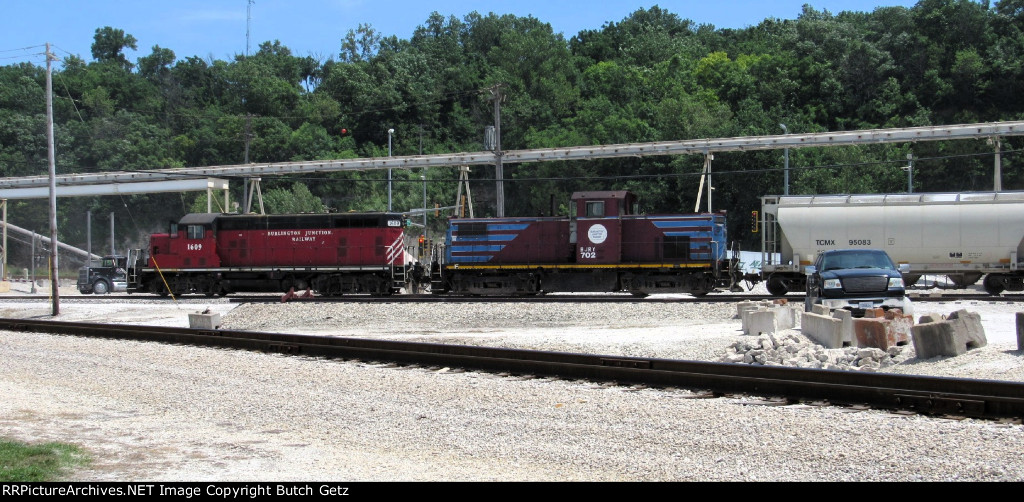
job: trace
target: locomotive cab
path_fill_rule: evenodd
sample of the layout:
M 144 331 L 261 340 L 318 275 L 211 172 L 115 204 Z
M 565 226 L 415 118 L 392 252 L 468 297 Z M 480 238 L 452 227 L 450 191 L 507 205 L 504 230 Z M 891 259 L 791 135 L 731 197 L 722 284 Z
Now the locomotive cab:
M 149 265 L 166 269 L 191 268 L 199 267 L 206 268 L 219 267 L 221 263 L 216 251 L 214 223 L 218 215 L 214 214 L 187 214 L 178 222 L 171 222 L 168 234 L 155 234 L 151 236 L 150 243 Z
M 577 244 L 576 263 L 610 264 L 619 262 L 622 258 L 623 230 L 621 217 L 630 214 L 629 210 L 635 203 L 635 196 L 627 191 L 610 191 L 606 192 L 576 192 L 571 199 L 575 204 L 577 217 L 570 222 L 570 235 L 578 239 L 570 242 Z

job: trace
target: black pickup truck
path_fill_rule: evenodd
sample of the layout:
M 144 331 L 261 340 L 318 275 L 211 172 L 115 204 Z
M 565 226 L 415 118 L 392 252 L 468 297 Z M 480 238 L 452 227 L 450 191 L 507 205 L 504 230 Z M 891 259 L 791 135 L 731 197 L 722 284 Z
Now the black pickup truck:
M 884 251 L 876 249 L 845 249 L 826 251 L 819 253 L 813 266 L 806 267 L 808 304 L 821 304 L 833 309 L 850 309 L 855 317 L 863 317 L 865 309 L 881 307 L 886 310 L 897 308 L 908 314 L 912 314 L 911 305 L 906 293 L 901 271 L 909 271 L 909 265 L 896 266 L 889 256 Z

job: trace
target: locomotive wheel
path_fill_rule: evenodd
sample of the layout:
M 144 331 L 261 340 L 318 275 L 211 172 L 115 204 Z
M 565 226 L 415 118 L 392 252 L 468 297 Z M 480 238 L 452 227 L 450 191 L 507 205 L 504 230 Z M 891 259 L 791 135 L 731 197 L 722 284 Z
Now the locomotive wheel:
M 1005 289 L 1000 277 L 999 274 L 987 274 L 983 282 L 983 286 L 986 292 L 991 295 L 996 296 L 1000 295 Z

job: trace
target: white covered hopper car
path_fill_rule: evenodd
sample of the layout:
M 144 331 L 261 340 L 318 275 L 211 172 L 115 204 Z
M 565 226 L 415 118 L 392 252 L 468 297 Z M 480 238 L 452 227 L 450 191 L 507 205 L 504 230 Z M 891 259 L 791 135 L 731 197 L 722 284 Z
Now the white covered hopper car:
M 757 217 L 762 231 L 762 267 L 760 276 L 753 279 L 766 281 L 769 292 L 780 296 L 790 291 L 803 291 L 805 287 L 804 267 L 813 263 L 817 254 L 825 250 L 851 248 L 872 248 L 885 250 L 897 264 L 910 264 L 910 271 L 903 276 L 908 285 L 915 283 L 924 274 L 946 275 L 957 285 L 962 287 L 973 284 L 984 275 L 984 289 L 995 296 L 1005 290 L 1024 291 L 1024 274 L 1019 260 L 1024 256 L 1024 192 L 973 192 L 955 193 L 789 196 L 763 196 L 761 214 Z

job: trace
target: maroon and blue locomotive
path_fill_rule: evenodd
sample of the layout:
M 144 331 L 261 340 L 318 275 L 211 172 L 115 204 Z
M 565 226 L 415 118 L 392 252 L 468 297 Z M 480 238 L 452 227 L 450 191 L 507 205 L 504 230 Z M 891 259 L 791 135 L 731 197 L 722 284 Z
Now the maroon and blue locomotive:
M 628 292 L 641 297 L 655 293 L 686 293 L 701 296 L 720 286 L 733 287 L 738 279 L 735 264 L 728 258 L 725 212 L 670 215 L 638 215 L 635 196 L 627 191 L 598 192 L 577 192 L 571 197 L 573 214 L 567 217 L 452 219 L 447 231 L 443 258 L 432 264 L 432 292 L 478 295 L 517 295 L 553 292 Z
M 135 252 L 128 274 L 128 291 L 175 295 L 195 293 L 211 296 L 239 292 L 309 290 L 322 295 L 357 293 L 385 295 L 397 292 L 405 285 L 409 264 L 406 259 L 403 215 L 396 213 L 329 213 L 325 214 L 262 215 L 216 214 L 188 214 L 172 225 L 168 233 L 151 235 L 148 253 Z

